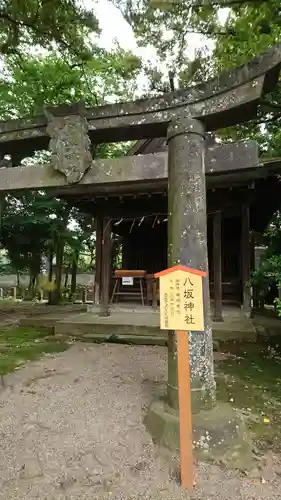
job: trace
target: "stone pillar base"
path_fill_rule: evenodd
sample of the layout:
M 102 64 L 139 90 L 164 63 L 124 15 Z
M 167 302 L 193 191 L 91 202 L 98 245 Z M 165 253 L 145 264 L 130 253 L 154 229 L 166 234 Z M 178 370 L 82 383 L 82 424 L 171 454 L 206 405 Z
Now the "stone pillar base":
M 200 386 L 197 390 L 195 387 L 191 388 L 191 394 L 192 410 L 193 414 L 196 414 L 202 410 L 212 409 L 215 405 L 216 399 L 216 385 L 214 384 L 213 388 L 207 391 L 203 391 Z M 170 400 L 174 401 L 178 401 L 178 387 L 173 386 L 168 383 L 167 386 L 167 394 L 165 404 L 165 411 L 171 413 L 178 414 L 178 409 L 173 408 L 171 404 L 170 405 Z
M 252 452 L 253 446 L 245 424 L 234 409 L 229 405 L 225 403 L 219 403 L 213 409 L 200 411 L 193 420 L 193 432 L 194 454 L 199 460 L 206 461 L 212 461 L 218 463 L 222 463 L 229 468 L 250 471 L 255 467 L 255 460 Z M 145 426 L 152 436 L 154 442 L 173 451 L 179 451 L 180 446 L 179 431 L 179 418 L 176 412 L 171 413 L 166 410 L 164 401 L 155 401 L 152 404 L 144 421 Z
M 224 322 L 224 318 L 221 316 L 213 316 L 212 321 L 215 322 Z
M 109 317 L 110 315 L 110 311 L 108 310 L 102 310 L 98 312 L 98 316 L 101 317 Z

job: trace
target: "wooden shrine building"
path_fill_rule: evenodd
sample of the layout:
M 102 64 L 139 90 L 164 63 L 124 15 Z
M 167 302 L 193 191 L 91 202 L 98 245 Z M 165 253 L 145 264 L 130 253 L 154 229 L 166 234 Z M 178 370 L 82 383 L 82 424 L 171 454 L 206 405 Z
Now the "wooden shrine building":
M 92 214 L 95 220 L 96 238 L 96 264 L 95 281 L 96 287 L 94 295 L 97 304 L 101 301 L 105 275 L 113 256 L 113 243 L 107 248 L 107 253 L 102 253 L 102 240 L 104 231 L 120 236 L 122 253 L 121 268 L 127 270 L 144 270 L 146 274 L 144 281 L 144 303 L 155 305 L 154 292 L 158 298 L 157 289 L 153 288 L 154 274 L 167 267 L 168 228 L 168 197 L 167 148 L 166 139 L 160 138 L 139 140 L 128 152 L 128 156 L 121 159 L 112 160 L 117 171 L 125 170 L 124 180 L 108 184 L 95 182 L 96 177 L 103 169 L 104 162 L 97 161 L 97 167 L 87 182 L 70 187 L 52 187 L 53 194 L 66 200 L 86 213 Z M 281 169 L 279 162 L 260 163 L 257 143 L 253 141 L 221 145 L 216 144 L 206 136 L 206 158 L 205 162 L 207 197 L 207 228 L 210 293 L 213 305 L 213 319 L 220 322 L 223 318 L 223 304 L 232 304 L 243 308 L 248 314 L 251 307 L 251 296 L 248 284 L 254 263 L 252 231 L 263 232 L 273 214 L 280 206 L 281 185 L 277 176 Z M 13 167 L 13 183 L 17 182 L 18 168 L 27 176 L 30 187 L 39 185 L 43 187 L 46 183 L 45 170 L 37 167 L 37 175 L 32 167 Z M 149 168 L 148 180 L 140 182 L 126 179 L 127 166 L 133 159 L 137 173 Z M 107 301 L 111 300 L 116 278 L 111 266 L 111 277 Z M 121 300 L 134 300 L 134 287 L 123 286 L 123 291 L 128 292 L 128 297 L 121 297 Z M 141 298 L 138 294 L 135 300 L 139 303 Z
M 260 162 L 258 154 L 258 145 L 253 141 L 220 145 L 206 135 L 206 150 L 207 226 L 209 277 L 211 298 L 214 304 L 214 321 L 222 321 L 223 303 L 239 306 L 248 313 L 251 307 L 251 297 L 248 285 L 254 265 L 254 249 L 255 245 L 254 234 L 264 232 L 273 214 L 280 206 L 281 185 L 277 177 L 280 166 L 278 162 Z M 122 237 L 122 269 L 145 269 L 149 277 L 167 267 L 168 214 L 167 184 L 161 186 L 155 182 L 147 188 L 147 192 L 126 194 L 113 202 L 119 208 L 119 220 L 113 223 L 113 231 Z M 160 154 L 167 156 L 167 143 L 166 138 L 139 140 L 127 154 L 131 155 Z M 217 173 L 213 174 L 211 170 L 212 165 L 216 167 Z

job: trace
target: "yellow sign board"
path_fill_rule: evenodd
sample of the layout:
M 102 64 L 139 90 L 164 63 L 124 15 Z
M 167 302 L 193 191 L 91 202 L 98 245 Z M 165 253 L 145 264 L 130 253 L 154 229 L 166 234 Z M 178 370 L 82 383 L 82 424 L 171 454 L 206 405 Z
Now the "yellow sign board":
M 202 279 L 207 273 L 194 269 L 179 265 L 156 274 L 155 277 L 159 277 L 160 281 L 160 328 L 165 330 L 188 331 L 204 331 L 203 294 Z

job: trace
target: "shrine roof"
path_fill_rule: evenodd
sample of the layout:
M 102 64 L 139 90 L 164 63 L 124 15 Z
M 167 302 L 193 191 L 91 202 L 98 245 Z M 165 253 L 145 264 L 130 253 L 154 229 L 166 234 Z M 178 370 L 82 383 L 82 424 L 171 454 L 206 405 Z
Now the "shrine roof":
M 128 150 L 127 154 L 128 156 L 140 154 L 148 154 L 153 153 L 164 152 L 168 150 L 167 141 L 168 140 L 164 137 L 160 138 L 152 138 L 139 140 Z M 214 136 L 210 134 L 206 134 L 205 140 L 207 144 L 211 147 L 219 146 L 220 144 L 215 142 Z
M 212 172 L 212 175 L 207 175 L 207 187 L 213 187 L 218 188 L 227 185 L 237 186 L 249 183 L 253 181 L 281 175 L 281 157 L 269 158 L 260 158 L 257 163 L 253 155 L 253 164 L 249 166 L 250 155 L 246 162 L 247 166 L 243 168 L 243 164 L 237 164 L 237 170 L 229 170 L 216 172 Z M 143 155 L 168 151 L 166 138 L 157 138 L 138 140 L 130 149 L 127 154 L 128 156 L 135 155 Z M 235 149 L 239 150 L 239 145 L 247 144 L 251 147 L 253 147 L 255 141 L 251 141 L 221 144 L 210 141 L 209 152 L 212 155 L 215 150 L 221 149 L 221 161 L 223 161 L 223 147 L 225 146 L 226 157 L 227 161 Z M 208 150 L 207 152 L 207 160 L 208 158 Z M 241 159 L 243 161 L 243 155 Z M 206 173 L 209 174 L 208 170 Z

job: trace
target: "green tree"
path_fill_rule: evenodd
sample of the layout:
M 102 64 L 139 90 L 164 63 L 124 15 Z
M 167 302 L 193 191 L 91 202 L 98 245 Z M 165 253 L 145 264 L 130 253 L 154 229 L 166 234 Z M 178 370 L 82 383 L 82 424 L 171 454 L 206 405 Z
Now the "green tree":
M 280 2 L 276 0 L 269 0 L 265 2 L 258 1 L 252 2 L 234 3 L 231 7 L 222 33 L 215 35 L 215 47 L 212 55 L 214 72 L 219 72 L 242 64 L 266 50 L 271 46 L 281 41 Z M 220 133 L 223 138 L 231 140 L 253 138 L 259 142 L 261 153 L 266 156 L 278 156 L 281 152 L 281 137 L 279 132 L 281 123 L 281 87 L 279 83 L 274 91 L 265 97 L 259 108 L 257 119 L 238 127 L 233 127 Z
M 74 296 L 76 291 L 76 281 L 79 264 L 79 261 L 81 254 L 87 246 L 87 242 L 91 240 L 92 232 L 92 216 L 88 214 L 83 214 L 77 209 L 73 209 L 71 214 L 72 222 L 66 243 L 68 248 L 64 255 L 65 261 L 66 279 L 69 271 L 71 275 L 70 298 Z M 65 284 L 67 284 L 67 278 Z
M 164 62 L 180 88 L 204 81 L 220 72 L 237 66 L 246 62 L 280 41 L 281 37 L 280 0 L 189 0 L 182 2 L 175 0 L 112 0 L 132 27 L 140 45 L 150 43 L 157 51 L 159 62 Z M 257 119 L 243 125 L 218 132 L 225 141 L 234 141 L 248 138 L 255 139 L 259 142 L 262 155 L 275 156 L 281 153 L 280 133 L 281 105 L 281 90 L 279 84 L 273 93 L 266 96 L 258 111 Z M 206 46 L 195 51 L 194 58 L 188 56 L 190 35 L 195 33 L 205 36 Z M 165 90 L 165 80 L 156 66 L 147 69 L 154 89 Z
M 111 0 L 134 30 L 139 45 L 144 46 L 150 45 L 155 48 L 158 56 L 158 62 L 165 63 L 166 67 L 176 78 L 179 87 L 192 85 L 196 82 L 201 82 L 223 70 L 243 63 L 255 56 L 273 44 L 279 42 L 281 26 L 280 17 L 280 0 L 188 0 L 184 1 L 174 0 Z M 190 44 L 193 35 L 200 35 L 201 47 L 195 50 L 194 58 L 189 52 Z M 158 65 L 149 68 L 150 77 L 156 81 L 163 78 Z M 201 44 L 205 39 L 205 47 Z
M 56 209 L 55 203 L 50 201 L 43 192 L 28 192 L 18 196 L 8 195 L 6 198 L 2 217 L 1 240 L 3 247 L 7 249 L 11 264 L 17 274 L 22 272 L 28 270 L 30 278 L 30 282 L 29 287 L 31 296 L 34 294 L 36 279 L 41 270 L 42 256 L 46 246 L 46 241 L 50 238 L 52 221 L 49 217 L 52 212 Z
M 278 293 L 278 297 L 275 298 L 275 303 L 278 314 L 281 316 L 281 214 L 279 209 L 274 215 L 270 224 L 263 236 L 263 244 L 266 245 L 266 249 L 263 255 L 258 268 L 254 272 L 252 276 L 252 282 L 259 294 L 259 299 L 260 305 L 263 305 L 266 292 L 269 284 L 275 283 Z
M 80 2 L 72 0 L 0 0 L 0 54 L 8 55 L 13 54 L 25 54 L 29 48 L 38 46 L 48 49 L 55 47 L 65 55 L 79 57 L 79 59 L 86 60 L 91 58 L 92 46 L 90 39 L 90 34 L 99 34 L 99 27 L 97 19 L 92 11 L 82 7 Z
M 84 65 L 77 64 L 72 65 L 52 52 L 46 56 L 21 58 L 17 55 L 10 56 L 6 62 L 5 69 L 0 78 L 1 103 L 0 118 L 5 119 L 21 116 L 41 114 L 44 104 L 55 105 L 72 102 L 83 99 L 87 106 L 105 103 L 114 100 L 134 97 L 136 79 L 141 67 L 140 60 L 131 53 L 123 51 L 119 46 L 111 52 L 96 48 L 94 57 Z M 13 266 L 17 273 L 27 269 L 30 275 L 30 294 L 34 296 L 36 280 L 41 271 L 43 255 L 48 255 L 49 263 L 49 281 L 53 279 L 52 265 L 54 257 L 56 264 L 54 274 L 55 289 L 50 292 L 50 302 L 55 303 L 60 302 L 62 274 L 65 254 L 69 250 L 71 258 L 72 292 L 74 293 L 76 286 L 76 276 L 79 256 L 89 232 L 88 218 L 82 215 L 79 210 L 41 191 L 20 193 L 7 196 L 4 206 L 2 237 L 2 244 L 8 251 Z M 101 144 L 94 152 L 95 156 L 120 156 L 124 151 L 124 145 Z M 34 154 L 41 161 L 48 161 L 49 153 L 40 151 Z M 18 163 L 31 161 L 20 156 L 12 159 Z M 76 221 L 77 230 L 70 229 L 72 221 Z
M 36 57 L 30 56 L 23 60 L 17 56 L 13 56 L 6 62 L 5 69 L 0 78 L 0 91 L 1 95 L 0 114 L 1 120 L 19 116 L 34 115 L 42 113 L 44 105 L 58 105 L 64 103 L 70 103 L 81 100 L 85 101 L 86 107 L 105 103 L 109 100 L 118 100 L 124 98 L 133 98 L 136 86 L 136 80 L 141 68 L 141 60 L 132 53 L 125 51 L 118 47 L 110 53 L 102 49 L 96 49 L 95 56 L 85 65 L 70 66 L 65 60 L 52 53 L 47 56 Z
M 191 62 L 187 56 L 187 50 L 189 45 L 190 35 L 196 33 L 205 35 L 208 38 L 213 38 L 214 32 L 219 31 L 220 27 L 218 14 L 219 10 L 218 3 L 207 1 L 198 2 L 194 0 L 181 1 L 175 0 L 112 0 L 112 2 L 122 13 L 127 22 L 132 26 L 138 42 L 140 46 L 145 46 L 150 45 L 155 48 L 160 62 L 165 62 L 167 69 L 178 75 L 185 71 L 186 75 L 187 69 Z

